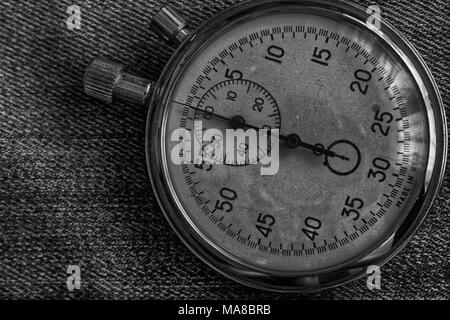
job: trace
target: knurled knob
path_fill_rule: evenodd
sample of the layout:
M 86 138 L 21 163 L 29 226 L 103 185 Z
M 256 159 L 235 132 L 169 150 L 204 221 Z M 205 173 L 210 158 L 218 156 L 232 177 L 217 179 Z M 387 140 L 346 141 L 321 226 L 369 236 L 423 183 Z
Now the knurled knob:
M 84 77 L 84 90 L 87 95 L 98 99 L 108 103 L 112 103 L 114 96 L 114 92 L 116 87 L 123 75 L 124 65 L 115 62 L 105 58 L 96 58 L 86 70 Z
M 154 16 L 152 20 L 152 26 L 155 31 L 167 40 L 174 41 L 180 43 L 187 37 L 189 33 L 187 20 L 176 10 L 169 5 L 166 5 L 159 10 Z
M 149 80 L 125 72 L 125 66 L 121 64 L 106 58 L 96 58 L 86 70 L 84 77 L 84 90 L 87 95 L 111 104 L 115 99 L 141 105 L 145 105 L 151 93 L 153 83 Z

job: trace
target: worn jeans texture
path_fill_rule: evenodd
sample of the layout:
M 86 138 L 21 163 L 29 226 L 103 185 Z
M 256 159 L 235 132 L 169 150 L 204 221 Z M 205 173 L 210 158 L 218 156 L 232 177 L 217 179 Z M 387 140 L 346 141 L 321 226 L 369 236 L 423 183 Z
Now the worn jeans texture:
M 422 227 L 409 245 L 382 269 L 382 290 L 368 291 L 364 280 L 314 294 L 282 294 L 259 291 L 242 286 L 218 274 L 205 265 L 184 246 L 171 229 L 160 211 L 148 179 L 144 151 L 146 108 L 116 103 L 109 106 L 85 96 L 82 89 L 83 70 L 95 56 L 106 55 L 135 66 L 135 70 L 155 81 L 174 50 L 149 29 L 150 21 L 156 10 L 168 1 L 137 0 L 102 1 L 98 0 L 28 1 L 2 0 L 0 6 L 0 298 L 9 299 L 75 298 L 96 299 L 381 299 L 449 299 L 449 240 L 450 180 L 447 174 L 440 195 Z M 372 2 L 381 6 L 383 17 L 399 29 L 415 46 L 429 65 L 438 83 L 448 112 L 450 93 L 449 64 L 449 0 L 428 1 L 388 0 Z M 237 1 L 171 0 L 196 25 Z M 81 269 L 81 291 L 69 292 L 66 286 L 67 265 L 79 265 Z M 67 8 L 74 3 L 81 7 L 81 30 L 72 31 L 66 28 Z M 370 2 L 358 1 L 366 7 Z

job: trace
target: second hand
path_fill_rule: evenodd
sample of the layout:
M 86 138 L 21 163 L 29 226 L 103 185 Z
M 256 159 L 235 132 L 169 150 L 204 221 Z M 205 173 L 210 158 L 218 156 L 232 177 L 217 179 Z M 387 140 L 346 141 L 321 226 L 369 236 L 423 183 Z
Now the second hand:
M 336 154 L 335 152 L 325 149 L 316 145 L 311 144 L 301 141 L 300 137 L 295 134 L 291 134 L 287 136 L 279 134 L 278 138 L 286 143 L 289 148 L 294 149 L 300 147 L 313 151 L 317 155 L 325 155 L 329 157 L 336 157 L 345 161 L 349 161 L 350 159 L 344 156 Z M 236 129 L 241 128 L 241 129 L 248 128 L 256 130 L 260 130 L 261 128 L 251 125 L 246 123 L 244 118 L 241 116 L 236 116 L 230 119 L 230 118 L 214 113 L 209 112 L 207 113 L 219 119 L 226 121 L 230 123 L 232 127 Z M 193 110 L 198 111 L 205 112 L 204 110 L 173 100 L 173 102 L 180 105 L 185 106 Z

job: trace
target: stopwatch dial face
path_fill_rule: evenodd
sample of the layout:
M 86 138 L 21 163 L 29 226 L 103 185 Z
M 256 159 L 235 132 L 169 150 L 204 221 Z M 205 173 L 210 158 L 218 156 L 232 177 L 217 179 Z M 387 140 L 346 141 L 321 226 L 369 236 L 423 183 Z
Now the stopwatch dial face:
M 273 273 L 315 273 L 338 268 L 359 259 L 388 239 L 405 218 L 423 183 L 429 151 L 429 130 L 427 113 L 417 82 L 399 55 L 364 26 L 338 17 L 293 11 L 286 13 L 267 13 L 233 23 L 205 41 L 186 64 L 171 87 L 170 98 L 166 105 L 162 144 L 166 178 L 179 209 L 177 218 L 190 226 L 192 233 L 207 242 L 211 250 L 252 268 Z M 178 128 L 192 129 L 193 140 L 200 137 L 194 134 L 194 120 L 202 120 L 203 129 L 232 129 L 230 120 L 237 117 L 253 127 L 279 129 L 282 136 L 289 136 L 319 148 L 315 150 L 289 146 L 287 139 L 279 141 L 279 171 L 273 175 L 261 175 L 261 165 L 174 164 L 170 153 L 180 141 L 171 141 L 171 134 Z

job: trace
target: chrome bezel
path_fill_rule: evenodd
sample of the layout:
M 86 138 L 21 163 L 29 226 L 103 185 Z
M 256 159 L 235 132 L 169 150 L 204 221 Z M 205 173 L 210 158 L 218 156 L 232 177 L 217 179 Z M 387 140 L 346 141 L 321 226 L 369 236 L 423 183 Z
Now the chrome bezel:
M 427 172 L 420 194 L 412 205 L 407 217 L 396 231 L 392 243 L 386 252 L 374 259 L 365 261 L 363 256 L 351 261 L 345 268 L 315 275 L 283 276 L 267 273 L 251 268 L 229 257 L 196 232 L 186 219 L 176 198 L 172 196 L 173 188 L 167 178 L 163 147 L 166 109 L 169 103 L 168 98 L 178 75 L 189 60 L 190 55 L 208 38 L 239 17 L 258 14 L 264 10 L 282 8 L 291 5 L 298 6 L 310 11 L 320 10 L 365 24 L 368 16 L 360 7 L 341 1 L 332 1 L 282 0 L 276 1 L 260 0 L 243 3 L 225 10 L 195 30 L 179 47 L 165 68 L 155 88 L 150 104 L 147 123 L 146 142 L 147 163 L 153 188 L 159 203 L 169 223 L 187 247 L 209 266 L 228 277 L 251 287 L 276 291 L 312 291 L 332 287 L 364 276 L 368 265 L 383 265 L 402 249 L 417 231 L 429 210 L 437 194 L 443 179 L 447 152 L 447 128 L 443 104 L 436 84 L 427 66 L 409 42 L 391 26 L 383 20 L 381 30 L 371 29 L 381 40 L 386 42 L 399 56 L 407 66 L 415 78 L 426 106 L 429 119 L 430 143 Z M 381 246 L 386 239 L 376 245 Z

